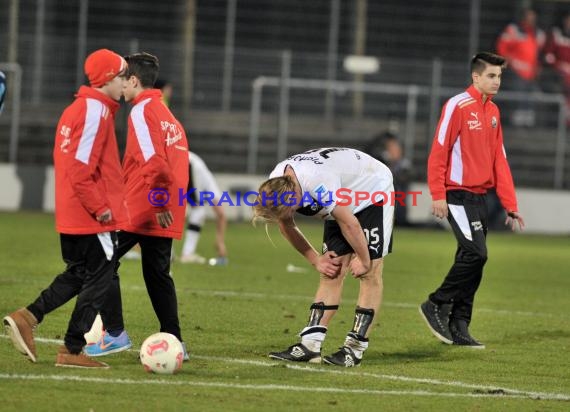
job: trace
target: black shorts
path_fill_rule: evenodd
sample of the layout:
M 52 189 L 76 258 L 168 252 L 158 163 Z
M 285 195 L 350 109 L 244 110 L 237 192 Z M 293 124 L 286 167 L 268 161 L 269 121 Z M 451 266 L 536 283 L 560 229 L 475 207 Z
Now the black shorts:
M 354 215 L 359 222 L 365 234 L 367 241 L 371 260 L 382 258 L 392 251 L 392 233 L 394 217 L 394 207 L 390 205 L 386 205 L 380 206 L 372 205 Z M 345 238 L 337 222 L 333 220 L 325 221 L 323 240 L 323 254 L 327 251 L 333 251 L 339 256 L 355 252 Z

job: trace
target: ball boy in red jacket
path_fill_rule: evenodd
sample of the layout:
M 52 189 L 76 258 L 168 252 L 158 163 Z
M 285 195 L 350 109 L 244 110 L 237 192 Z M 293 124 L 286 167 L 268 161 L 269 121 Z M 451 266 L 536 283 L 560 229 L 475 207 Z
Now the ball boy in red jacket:
M 161 90 L 153 88 L 160 68 L 156 57 L 147 53 L 138 53 L 125 57 L 129 67 L 123 92 L 126 101 L 133 104 L 128 120 L 127 145 L 123 160 L 123 172 L 126 189 L 126 201 L 129 218 L 124 230 L 119 233 L 118 257 L 120 258 L 136 244 L 140 245 L 143 276 L 150 299 L 160 325 L 160 331 L 172 334 L 182 341 L 178 315 L 176 290 L 170 271 L 172 240 L 181 238 L 185 220 L 186 199 L 180 196 L 179 190 L 186 192 L 189 172 L 188 145 L 184 129 L 161 99 Z M 107 294 L 107 298 L 101 314 L 105 330 L 99 342 L 85 348 L 86 353 L 92 356 L 101 356 L 126 350 L 132 345 L 124 327 L 119 280 L 116 275 Z
M 33 303 L 12 313 L 4 318 L 4 325 L 15 347 L 31 361 L 36 363 L 37 355 L 32 330 L 43 320 L 44 316 L 77 296 L 77 300 L 64 339 L 64 344 L 57 355 L 55 366 L 89 368 L 108 368 L 106 364 L 90 358 L 81 352 L 86 343 L 83 336 L 90 328 L 104 301 L 107 288 L 111 282 L 116 262 L 116 231 L 126 222 L 126 212 L 124 208 L 124 187 L 115 130 L 114 118 L 123 89 L 124 75 L 128 63 L 121 56 L 107 49 L 100 49 L 89 55 L 83 67 L 92 87 L 82 86 L 77 93 L 75 101 L 64 110 L 57 127 L 53 154 L 55 175 L 55 213 L 56 229 L 59 233 L 62 255 L 67 267 Z

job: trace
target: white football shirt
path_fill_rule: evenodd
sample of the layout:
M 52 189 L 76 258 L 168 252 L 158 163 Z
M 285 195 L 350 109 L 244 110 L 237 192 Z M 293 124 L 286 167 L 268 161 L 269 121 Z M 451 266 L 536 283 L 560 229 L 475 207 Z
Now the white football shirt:
M 212 192 L 215 199 L 220 199 L 222 194 L 213 175 L 201 157 L 199 157 L 196 153 L 189 151 L 190 169 L 190 177 L 193 187 L 195 187 L 198 193 L 203 192 Z
M 335 206 L 339 204 L 351 207 L 354 215 L 376 202 L 381 202 L 386 199 L 388 205 L 393 192 L 393 181 L 392 174 L 388 167 L 364 152 L 348 148 L 319 148 L 291 156 L 278 164 L 270 174 L 270 178 L 283 176 L 288 165 L 292 168 L 301 186 L 302 196 L 300 213 L 314 216 L 329 220 L 334 219 L 331 214 Z M 358 191 L 360 199 L 356 199 Z M 300 204 L 298 199 L 295 204 Z

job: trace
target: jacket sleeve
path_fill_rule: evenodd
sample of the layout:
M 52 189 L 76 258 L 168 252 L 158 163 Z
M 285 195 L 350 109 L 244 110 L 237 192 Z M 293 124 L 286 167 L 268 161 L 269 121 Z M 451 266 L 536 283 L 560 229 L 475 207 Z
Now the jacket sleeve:
M 174 177 L 168 162 L 165 147 L 165 142 L 166 136 L 154 114 L 143 106 L 137 106 L 131 111 L 132 130 L 140 149 L 140 154 L 137 158 L 145 182 L 149 190 L 158 189 L 163 189 L 168 190 L 174 182 Z M 171 203 L 171 200 L 158 207 L 168 208 Z M 172 199 L 173 194 L 169 193 L 170 199 Z
M 499 134 L 498 142 L 495 153 L 494 168 L 494 174 L 497 196 L 498 196 L 503 207 L 508 211 L 518 211 L 517 201 L 515 191 L 513 180 L 509 165 L 507 159 L 503 141 L 502 127 L 499 126 L 498 134 Z
M 96 181 L 100 178 L 99 161 L 107 141 L 107 119 L 112 119 L 107 107 L 89 98 L 86 102 L 86 110 L 74 119 L 74 125 L 70 131 L 71 143 L 63 154 L 67 177 L 70 182 L 73 193 L 80 201 L 83 206 L 94 218 L 110 207 L 105 195 L 97 187 Z
M 446 199 L 446 186 L 445 186 L 448 169 L 449 157 L 450 152 L 459 134 L 461 122 L 461 114 L 455 105 L 451 105 L 449 100 L 444 106 L 433 141 L 431 151 L 428 160 L 428 184 L 433 201 L 438 200 Z

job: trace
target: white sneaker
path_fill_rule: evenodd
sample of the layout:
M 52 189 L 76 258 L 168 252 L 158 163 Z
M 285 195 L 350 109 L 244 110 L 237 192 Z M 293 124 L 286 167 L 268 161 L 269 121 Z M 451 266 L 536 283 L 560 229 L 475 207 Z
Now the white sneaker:
M 184 263 L 205 264 L 207 260 L 206 259 L 206 258 L 197 254 L 190 254 L 186 255 L 182 255 L 180 258 L 180 263 Z

